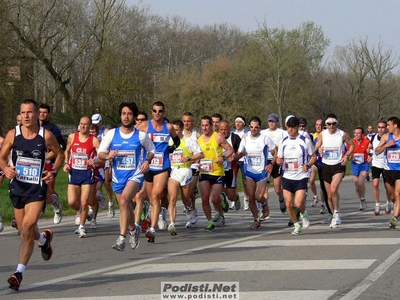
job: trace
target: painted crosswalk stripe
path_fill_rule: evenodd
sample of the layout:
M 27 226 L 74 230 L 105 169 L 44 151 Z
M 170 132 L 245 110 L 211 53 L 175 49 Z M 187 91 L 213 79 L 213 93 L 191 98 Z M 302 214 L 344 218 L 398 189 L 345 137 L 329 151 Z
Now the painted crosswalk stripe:
M 363 238 L 356 239 L 315 239 L 281 240 L 275 240 L 247 241 L 235 244 L 232 244 L 221 247 L 224 248 L 251 248 L 266 247 L 289 246 L 348 246 L 369 245 L 373 246 L 380 245 L 395 245 L 400 244 L 400 238 L 373 238 L 369 239 Z
M 290 260 L 268 261 L 241 261 L 219 262 L 184 263 L 178 264 L 152 264 L 142 265 L 120 270 L 107 273 L 104 275 L 114 275 L 154 273 L 176 273 L 183 272 L 187 273 L 206 272 L 248 271 L 293 270 L 323 270 L 366 269 L 372 265 L 376 260 L 374 259 L 346 259 L 342 260 Z

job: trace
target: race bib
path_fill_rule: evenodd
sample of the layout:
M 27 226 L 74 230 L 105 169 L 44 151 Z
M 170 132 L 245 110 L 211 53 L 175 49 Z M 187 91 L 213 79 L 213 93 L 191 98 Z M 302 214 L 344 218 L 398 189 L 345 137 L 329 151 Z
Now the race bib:
M 164 154 L 160 152 L 156 152 L 151 162 L 150 167 L 150 168 L 158 170 L 162 170 L 163 168 L 163 166 Z
M 389 149 L 391 148 L 387 149 L 387 159 L 389 163 L 400 163 L 400 149 Z
M 87 154 L 73 153 L 71 155 L 71 168 L 79 170 L 87 170 L 88 162 L 88 156 Z
M 18 181 L 33 184 L 38 184 L 40 180 L 41 172 L 41 160 L 36 158 L 18 157 L 17 156 L 16 165 L 16 178 Z
M 247 156 L 247 162 L 249 166 L 251 166 L 256 167 L 261 166 L 261 155 L 257 153 L 249 153 Z
M 293 172 L 297 171 L 302 168 L 301 167 L 297 158 L 285 158 L 285 171 L 289 172 Z
M 118 151 L 118 155 L 116 158 L 116 169 L 119 170 L 127 170 L 125 171 L 131 170 L 135 170 L 136 168 L 136 152 L 134 151 L 128 151 L 120 150 Z
M 325 150 L 324 155 L 327 160 L 339 160 L 341 156 L 341 154 L 338 148 L 325 148 Z
M 170 159 L 171 163 L 176 165 L 177 164 L 183 164 L 182 160 L 184 156 L 183 149 L 177 149 L 172 153 L 170 155 Z
M 202 159 L 201 158 L 199 167 L 200 171 L 205 172 L 212 172 L 213 170 L 213 164 L 212 160 Z
M 354 153 L 353 157 L 353 161 L 358 164 L 360 164 L 364 163 L 364 154 L 362 153 Z

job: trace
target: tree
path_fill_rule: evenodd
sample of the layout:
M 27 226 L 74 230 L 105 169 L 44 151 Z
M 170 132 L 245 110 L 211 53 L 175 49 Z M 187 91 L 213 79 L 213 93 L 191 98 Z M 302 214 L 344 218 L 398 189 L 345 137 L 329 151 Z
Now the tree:
M 88 107 L 82 98 L 85 87 L 96 65 L 101 58 L 110 36 L 117 30 L 115 26 L 120 16 L 120 11 L 125 1 L 109 0 L 31 0 L 7 1 L 1 0 L 1 7 L 0 20 L 7 24 L 20 43 L 19 52 L 31 54 L 41 63 L 54 82 L 55 91 L 60 92 L 67 107 L 67 111 L 71 113 L 74 118 L 78 120 L 82 111 Z

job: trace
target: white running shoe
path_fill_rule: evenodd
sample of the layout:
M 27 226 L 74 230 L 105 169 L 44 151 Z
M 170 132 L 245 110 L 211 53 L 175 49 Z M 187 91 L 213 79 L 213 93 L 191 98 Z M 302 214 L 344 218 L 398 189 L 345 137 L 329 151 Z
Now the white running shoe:
M 392 202 L 391 201 L 387 201 L 385 211 L 386 214 L 390 214 L 391 213 L 392 205 L 391 206 Z
M 129 243 L 130 243 L 132 249 L 134 250 L 138 248 L 139 244 L 139 238 L 141 230 L 141 229 L 139 225 L 135 225 L 135 229 L 129 239 Z
M 229 206 L 229 210 L 235 210 L 235 201 L 231 201 L 230 205 Z
M 97 229 L 97 223 L 96 219 L 92 219 L 90 227 L 92 229 Z
M 375 205 L 374 213 L 375 215 L 379 215 L 380 213 L 380 205 L 378 204 L 379 205 Z
M 317 196 L 313 196 L 313 201 L 311 205 L 311 207 L 316 207 L 318 203 L 319 200 L 318 200 Z
M 114 205 L 112 202 L 111 206 L 109 201 L 108 210 L 108 217 L 109 219 L 114 218 L 115 214 Z
M 213 224 L 216 226 L 220 226 L 221 227 L 225 225 L 225 221 L 224 217 L 219 215 L 218 218 L 213 220 Z
M 115 244 L 111 247 L 114 249 L 120 251 L 124 251 L 125 247 L 125 237 L 124 237 L 120 235 L 117 240 Z
M 366 200 L 364 199 L 360 201 L 360 205 L 359 210 L 361 211 L 365 211 L 367 207 Z
M 299 223 L 295 223 L 297 224 L 294 224 L 294 229 L 292 233 L 290 234 L 296 236 L 301 234 L 301 227 Z
M 176 236 L 177 235 L 176 228 L 174 223 L 170 223 L 168 227 L 168 231 L 172 236 Z
M 78 211 L 75 218 L 75 225 L 79 226 L 80 224 L 80 212 Z
M 167 209 L 163 207 L 161 207 L 161 209 L 158 220 L 158 226 L 159 230 L 164 230 L 166 227 L 166 217 Z
M 87 236 L 86 230 L 83 226 L 83 228 L 78 228 L 79 238 L 86 238 Z
M 302 229 L 308 229 L 310 225 L 309 219 L 308 218 L 308 214 L 306 210 L 304 213 L 305 214 L 301 214 L 300 212 L 300 218 L 302 222 Z
M 326 208 L 324 204 L 321 204 L 321 208 L 319 213 L 322 214 L 324 214 L 326 212 Z
M 330 228 L 336 228 L 337 226 L 337 222 L 335 217 L 335 213 L 332 217 L 330 224 Z
M 61 222 L 62 218 L 62 207 L 57 194 L 52 194 L 51 196 L 53 200 L 53 205 L 54 217 L 53 222 L 54 224 L 58 224 Z
M 341 225 L 342 224 L 341 215 L 338 211 L 337 213 L 333 214 L 335 215 L 336 223 L 337 225 Z
M 246 198 L 244 198 L 244 211 L 249 211 L 249 200 Z

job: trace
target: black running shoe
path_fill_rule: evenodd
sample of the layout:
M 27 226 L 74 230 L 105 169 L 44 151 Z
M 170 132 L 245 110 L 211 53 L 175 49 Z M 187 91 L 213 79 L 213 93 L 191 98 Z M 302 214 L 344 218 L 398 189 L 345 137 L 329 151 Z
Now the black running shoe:
M 53 250 L 51 246 L 51 242 L 53 238 L 53 233 L 51 229 L 44 229 L 46 230 L 42 232 L 45 237 L 46 237 L 46 241 L 43 245 L 39 245 L 40 249 L 41 247 L 42 258 L 46 261 L 50 260 L 52 256 L 53 252 Z
M 282 200 L 279 200 L 280 209 L 282 213 L 285 213 L 286 211 L 286 205 L 284 200 L 280 201 Z
M 16 272 L 10 276 L 8 280 L 9 286 L 12 289 L 16 291 L 18 291 L 21 283 L 22 281 L 22 273 L 18 272 Z

